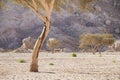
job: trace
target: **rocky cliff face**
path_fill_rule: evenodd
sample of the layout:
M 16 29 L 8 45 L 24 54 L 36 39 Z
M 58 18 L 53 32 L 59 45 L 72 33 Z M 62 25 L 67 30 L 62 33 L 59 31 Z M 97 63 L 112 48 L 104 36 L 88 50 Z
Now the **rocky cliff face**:
M 117 4 L 115 4 L 115 1 L 119 1 L 116 3 L 120 3 L 120 1 L 118 0 L 100 0 L 100 2 L 98 3 L 93 4 L 94 11 L 90 12 L 86 12 L 74 10 L 74 12 L 73 13 L 69 13 L 64 10 L 59 14 L 55 12 L 53 12 L 52 17 L 51 31 L 48 37 L 56 38 L 60 39 L 63 43 L 63 46 L 75 51 L 76 50 L 78 49 L 79 43 L 79 36 L 84 33 L 102 33 L 106 32 L 111 33 L 118 39 L 120 38 L 120 14 L 119 16 L 120 10 L 120 6 Z M 26 38 L 26 37 L 30 36 L 34 38 L 37 38 L 40 34 L 42 30 L 43 24 L 35 14 L 27 8 L 22 7 L 18 5 L 12 3 L 11 0 L 7 3 L 7 9 L 0 9 L 0 48 L 6 48 L 4 49 L 12 48 L 16 48 L 20 46 L 21 46 L 22 39 Z

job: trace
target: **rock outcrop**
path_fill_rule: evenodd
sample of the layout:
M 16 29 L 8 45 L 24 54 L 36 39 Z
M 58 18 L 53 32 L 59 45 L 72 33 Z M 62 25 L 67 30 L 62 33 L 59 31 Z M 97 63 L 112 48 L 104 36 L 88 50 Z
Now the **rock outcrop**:
M 36 39 L 30 38 L 32 37 L 28 37 L 22 40 L 22 43 L 21 47 L 18 48 L 14 50 L 14 52 L 19 53 L 25 53 L 32 52 Z
M 22 44 L 21 48 L 28 49 L 26 50 L 30 49 L 33 49 L 34 45 L 36 40 L 30 37 L 26 38 L 22 40 Z
M 120 51 L 120 40 L 116 40 L 118 41 L 115 41 L 113 45 L 109 46 L 109 49 L 113 51 Z

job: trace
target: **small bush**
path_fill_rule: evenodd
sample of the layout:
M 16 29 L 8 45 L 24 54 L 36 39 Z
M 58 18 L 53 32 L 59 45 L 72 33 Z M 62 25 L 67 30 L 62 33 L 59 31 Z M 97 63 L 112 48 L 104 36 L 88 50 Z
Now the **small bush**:
M 99 57 L 102 57 L 101 53 L 100 55 L 99 53 Z
M 116 63 L 116 61 L 114 60 L 111 62 Z
M 26 63 L 26 60 L 22 59 L 18 60 L 19 63 Z
M 51 65 L 55 65 L 52 63 L 48 64 Z
M 54 50 L 61 47 L 61 41 L 57 39 L 53 38 L 49 38 L 49 40 L 48 40 L 46 45 L 48 46 L 48 47 L 52 52 L 53 53 L 56 51 Z
M 84 34 L 82 35 L 81 35 L 80 39 L 80 43 L 79 47 L 82 49 L 89 50 L 94 54 L 96 53 L 94 52 L 99 52 L 100 55 L 102 50 L 102 49 L 107 46 L 109 46 L 113 44 L 115 40 L 112 34 Z
M 74 53 L 73 52 L 72 57 L 77 57 L 77 55 L 78 54 Z

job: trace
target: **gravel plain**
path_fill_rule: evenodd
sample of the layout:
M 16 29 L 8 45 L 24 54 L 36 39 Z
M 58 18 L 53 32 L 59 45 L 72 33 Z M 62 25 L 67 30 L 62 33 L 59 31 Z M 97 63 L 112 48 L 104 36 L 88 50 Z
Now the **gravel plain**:
M 29 68 L 32 54 L 30 53 L 17 53 L 10 52 L 6 53 L 0 53 L 0 80 L 120 80 L 120 52 L 108 52 L 102 53 L 102 57 L 98 54 L 94 55 L 91 53 L 76 53 L 77 55 L 77 57 L 72 57 L 72 53 L 56 53 L 54 54 L 46 52 L 41 52 L 39 56 L 39 72 L 29 72 Z M 27 62 L 25 63 L 20 63 L 19 60 L 24 60 Z

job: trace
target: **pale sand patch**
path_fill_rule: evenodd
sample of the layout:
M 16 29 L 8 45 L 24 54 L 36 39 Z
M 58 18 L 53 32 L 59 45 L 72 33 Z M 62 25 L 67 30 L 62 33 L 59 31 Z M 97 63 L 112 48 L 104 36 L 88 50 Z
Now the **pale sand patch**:
M 120 80 L 120 52 L 111 52 L 103 53 L 102 57 L 101 58 L 98 54 L 94 55 L 90 54 L 92 53 L 77 53 L 77 57 L 73 57 L 72 58 L 71 53 L 57 53 L 53 54 L 45 52 L 41 52 L 39 56 L 39 71 L 40 72 L 36 73 L 29 72 L 29 67 L 31 60 L 31 54 L 29 53 L 0 53 L 0 80 Z M 27 61 L 26 63 L 19 63 L 18 61 L 19 59 L 23 59 Z M 50 63 L 53 63 L 53 65 L 50 65 Z

